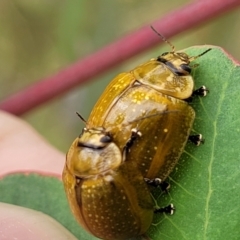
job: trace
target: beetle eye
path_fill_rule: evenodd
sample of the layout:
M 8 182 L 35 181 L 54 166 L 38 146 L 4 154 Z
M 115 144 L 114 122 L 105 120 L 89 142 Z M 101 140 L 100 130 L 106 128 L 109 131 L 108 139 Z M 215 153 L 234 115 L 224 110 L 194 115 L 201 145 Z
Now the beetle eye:
M 100 140 L 100 142 L 104 143 L 108 143 L 112 141 L 112 140 L 111 136 L 107 135 L 104 135 Z
M 181 66 L 181 70 L 182 69 L 187 72 L 190 73 L 191 73 L 191 67 L 187 64 L 181 64 L 180 68 Z

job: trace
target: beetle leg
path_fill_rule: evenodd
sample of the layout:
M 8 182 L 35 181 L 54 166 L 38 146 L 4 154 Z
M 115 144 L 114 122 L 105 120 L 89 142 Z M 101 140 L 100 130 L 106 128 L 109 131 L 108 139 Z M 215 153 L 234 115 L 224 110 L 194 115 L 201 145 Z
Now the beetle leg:
M 148 178 L 144 178 L 145 182 L 150 185 L 156 187 L 161 186 L 162 182 L 163 181 L 159 178 L 150 179 Z
M 203 139 L 202 134 L 199 134 L 195 135 L 190 135 L 188 139 L 190 141 L 196 145 L 197 146 L 201 145 L 199 144 L 204 144 L 205 140 Z
M 170 188 L 170 184 L 164 181 L 163 181 L 159 178 L 150 179 L 148 178 L 144 178 L 145 182 L 150 185 L 154 187 L 160 187 L 162 191 L 167 193 Z
M 156 209 L 155 208 L 154 213 L 167 213 L 171 215 L 173 215 L 173 214 L 175 210 L 175 208 L 173 204 L 171 204 L 167 206 L 162 208 Z
M 192 102 L 194 97 L 197 96 L 204 97 L 208 94 L 206 93 L 209 93 L 209 88 L 208 90 L 205 86 L 201 86 L 201 87 L 195 90 L 189 98 L 185 99 L 186 102 L 190 103 Z
M 193 90 L 192 96 L 199 96 L 203 97 L 206 96 L 209 91 L 210 90 L 205 87 L 205 86 L 201 86 L 201 87 L 197 89 L 194 91 Z
M 127 152 L 130 152 L 130 148 L 131 148 L 135 140 L 142 135 L 140 131 L 135 128 L 134 127 L 131 131 L 131 136 L 127 142 L 126 141 L 126 145 L 125 145 L 123 150 Z

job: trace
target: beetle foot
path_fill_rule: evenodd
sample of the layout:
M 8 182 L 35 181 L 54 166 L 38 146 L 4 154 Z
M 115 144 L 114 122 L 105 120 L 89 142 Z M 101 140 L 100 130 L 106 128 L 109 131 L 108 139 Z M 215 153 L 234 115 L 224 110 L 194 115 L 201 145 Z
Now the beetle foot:
M 209 94 L 209 88 L 208 90 L 205 86 L 201 86 L 201 87 L 197 89 L 194 91 L 193 90 L 192 96 L 199 96 L 203 97 L 207 95 L 208 92 Z
M 167 206 L 162 208 L 156 209 L 155 208 L 154 213 L 167 213 L 171 215 L 173 215 L 173 214 L 175 210 L 175 208 L 173 204 L 171 204 Z
M 189 140 L 197 146 L 201 145 L 199 144 L 204 144 L 205 140 L 203 139 L 202 134 L 198 134 L 196 135 L 190 135 L 188 139 Z
M 189 98 L 185 99 L 185 101 L 189 103 L 193 102 L 194 97 L 197 96 L 203 97 L 207 95 L 208 92 L 209 94 L 209 88 L 208 90 L 205 86 L 201 86 L 201 87 L 195 90 Z
M 159 178 L 150 179 L 148 178 L 144 178 L 145 182 L 150 185 L 154 187 L 160 187 L 162 191 L 166 192 L 167 193 L 170 188 L 170 184 L 164 181 L 163 181 Z
M 161 186 L 162 182 L 163 181 L 159 178 L 150 179 L 148 178 L 144 178 L 145 182 L 150 185 L 154 187 L 158 187 Z
M 169 190 L 171 186 L 170 183 L 169 183 L 165 181 L 163 181 L 160 186 L 162 191 L 166 193 L 168 193 Z
M 131 131 L 131 136 L 127 142 L 124 148 L 124 149 L 126 152 L 130 152 L 130 148 L 131 148 L 134 142 L 137 138 L 142 136 L 141 132 L 137 129 L 135 128 L 134 127 Z

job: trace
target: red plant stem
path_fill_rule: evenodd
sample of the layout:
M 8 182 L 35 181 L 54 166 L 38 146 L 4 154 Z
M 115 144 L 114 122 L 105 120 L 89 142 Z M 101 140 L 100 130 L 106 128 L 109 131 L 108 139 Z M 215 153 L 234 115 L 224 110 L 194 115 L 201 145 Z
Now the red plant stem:
M 54 75 L 44 79 L 13 95 L 4 100 L 0 104 L 0 109 L 4 110 L 16 115 L 20 115 L 57 96 L 64 93 L 78 85 L 86 82 L 90 79 L 108 70 L 114 66 L 137 54 L 142 52 L 160 43 L 159 37 L 155 35 L 148 25 L 133 33 L 128 35 L 93 54 L 81 60 L 62 70 L 58 73 Z M 181 32 L 196 26 L 221 14 L 240 5 L 240 0 L 199 0 L 173 12 L 159 19 L 151 24 L 168 38 Z

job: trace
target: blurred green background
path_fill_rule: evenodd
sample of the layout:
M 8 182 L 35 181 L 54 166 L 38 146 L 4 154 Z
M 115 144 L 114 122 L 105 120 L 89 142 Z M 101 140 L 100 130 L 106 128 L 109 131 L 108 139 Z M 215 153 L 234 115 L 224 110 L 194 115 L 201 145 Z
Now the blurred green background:
M 0 100 L 5 97 L 43 78 L 53 74 L 75 61 L 91 53 L 126 34 L 145 25 L 150 25 L 154 20 L 179 7 L 191 1 L 133 0 L 70 0 L 0 0 L 0 85 Z M 81 131 L 83 125 L 75 114 L 77 110 L 87 119 L 94 104 L 110 80 L 120 72 L 127 71 L 139 64 L 159 55 L 163 51 L 169 50 L 169 46 L 164 45 L 133 58 L 104 75 L 85 85 L 74 89 L 67 94 L 57 98 L 39 107 L 24 115 L 23 118 L 27 121 L 52 144 L 65 153 L 72 141 Z M 189 47 L 189 46 L 207 44 L 218 45 L 224 48 L 237 59 L 240 59 L 239 39 L 240 35 L 240 10 L 237 9 L 192 30 L 183 33 L 169 40 L 175 45 L 177 50 Z

